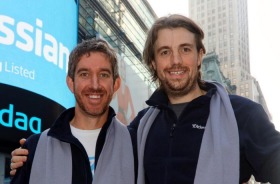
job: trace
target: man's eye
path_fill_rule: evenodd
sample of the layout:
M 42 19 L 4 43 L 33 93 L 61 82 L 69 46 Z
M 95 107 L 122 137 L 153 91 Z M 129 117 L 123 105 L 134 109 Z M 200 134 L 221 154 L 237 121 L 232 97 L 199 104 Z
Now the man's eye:
M 171 54 L 170 53 L 170 51 L 166 50 L 163 50 L 160 54 L 163 56 Z
M 100 76 L 102 78 L 109 78 L 111 76 L 109 74 L 105 73 L 101 73 Z
M 189 53 L 187 52 L 191 51 L 191 49 L 187 47 L 184 47 L 180 49 L 181 51 L 181 53 Z
M 84 77 L 88 77 L 89 74 L 85 72 L 79 74 L 81 75 L 79 76 Z

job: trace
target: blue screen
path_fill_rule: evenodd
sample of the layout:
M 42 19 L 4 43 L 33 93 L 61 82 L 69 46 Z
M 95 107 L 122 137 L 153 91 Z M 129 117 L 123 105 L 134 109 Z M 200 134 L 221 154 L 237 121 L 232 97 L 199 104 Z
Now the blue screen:
M 27 90 L 39 94 L 56 102 L 66 108 L 74 106 L 74 100 L 73 95 L 67 87 L 66 80 L 68 57 L 71 51 L 77 43 L 78 19 L 78 4 L 73 0 L 51 0 L 47 1 L 43 0 L 11 0 L 7 1 L 0 1 L 0 83 L 6 84 Z
M 6 1 L 0 1 L 0 152 L 4 152 L 8 153 L 18 146 L 18 142 L 20 138 L 26 138 L 32 134 L 37 134 L 50 127 L 64 110 L 75 105 L 74 97 L 66 85 L 66 81 L 68 58 L 71 51 L 77 44 L 78 28 L 78 3 L 74 0 L 50 0 L 46 1 L 40 0 L 10 0 Z

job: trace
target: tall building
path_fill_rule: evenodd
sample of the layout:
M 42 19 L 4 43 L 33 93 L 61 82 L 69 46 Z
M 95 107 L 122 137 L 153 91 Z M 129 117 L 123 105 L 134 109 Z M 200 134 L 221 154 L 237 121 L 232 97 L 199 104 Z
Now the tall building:
M 201 26 L 205 34 L 204 44 L 208 53 L 214 52 L 218 55 L 218 59 L 220 63 L 220 68 L 224 76 L 231 80 L 231 84 L 236 86 L 236 94 L 246 97 L 262 104 L 268 114 L 270 114 L 261 91 L 261 89 L 255 79 L 250 72 L 249 42 L 248 29 L 248 21 L 247 0 L 189 0 L 189 16 Z

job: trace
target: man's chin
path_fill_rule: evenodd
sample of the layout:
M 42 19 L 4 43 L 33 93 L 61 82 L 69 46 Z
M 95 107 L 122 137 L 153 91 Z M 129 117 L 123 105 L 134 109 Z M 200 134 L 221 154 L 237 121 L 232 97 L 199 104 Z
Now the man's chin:
M 167 94 L 173 96 L 182 96 L 186 94 L 187 93 L 183 91 L 185 91 L 185 88 L 177 88 L 171 87 L 173 88 L 165 86 L 164 89 Z
M 100 117 L 105 114 L 106 110 L 104 109 L 102 110 L 88 110 L 87 112 L 90 116 L 95 117 Z
M 188 86 L 186 85 L 182 86 L 166 85 L 162 87 L 164 88 L 164 89 L 169 96 L 179 97 L 187 95 L 191 90 L 192 89 Z

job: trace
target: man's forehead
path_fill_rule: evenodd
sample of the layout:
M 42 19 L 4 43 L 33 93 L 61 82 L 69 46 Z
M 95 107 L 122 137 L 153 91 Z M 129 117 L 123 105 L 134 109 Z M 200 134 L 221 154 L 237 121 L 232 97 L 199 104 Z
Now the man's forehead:
M 86 55 L 80 59 L 80 60 L 77 65 L 77 68 L 86 68 L 90 69 L 90 68 L 94 69 L 105 70 L 112 70 L 112 66 L 110 61 L 108 57 L 103 53 L 93 53 L 90 55 Z
M 156 48 L 174 46 L 174 45 L 178 46 L 182 45 L 188 45 L 190 46 L 195 44 L 195 37 L 194 33 L 191 32 L 184 28 L 176 28 L 168 29 L 170 28 L 167 28 L 159 30 L 158 35 L 158 37 L 155 43 Z

